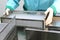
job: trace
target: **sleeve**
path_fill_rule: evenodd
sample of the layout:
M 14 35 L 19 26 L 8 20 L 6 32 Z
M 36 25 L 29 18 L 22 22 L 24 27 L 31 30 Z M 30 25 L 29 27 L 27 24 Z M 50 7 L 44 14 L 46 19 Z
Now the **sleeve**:
M 52 8 L 54 12 L 54 16 L 57 14 L 55 13 L 60 13 L 60 7 L 59 3 L 60 5 L 60 0 L 54 0 L 54 2 L 51 6 L 51 8 Z
M 19 5 L 19 1 L 21 0 L 8 0 L 7 3 L 6 8 L 8 8 L 12 11 L 16 9 Z

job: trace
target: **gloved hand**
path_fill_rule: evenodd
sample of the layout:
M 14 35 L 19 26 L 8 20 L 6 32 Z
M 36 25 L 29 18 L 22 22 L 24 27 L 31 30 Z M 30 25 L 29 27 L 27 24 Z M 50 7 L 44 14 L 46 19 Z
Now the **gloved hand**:
M 49 13 L 49 14 L 46 20 L 45 21 L 46 26 L 47 25 L 51 23 L 53 18 L 53 9 L 52 8 L 48 8 L 45 12 L 46 17 L 48 13 Z
M 10 10 L 8 7 L 3 14 L 5 15 L 9 15 L 11 11 Z

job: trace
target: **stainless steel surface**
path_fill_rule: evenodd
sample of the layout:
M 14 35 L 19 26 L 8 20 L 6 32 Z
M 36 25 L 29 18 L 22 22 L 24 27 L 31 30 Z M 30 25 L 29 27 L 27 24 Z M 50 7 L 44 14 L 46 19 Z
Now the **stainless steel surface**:
M 45 30 L 35 29 L 30 28 L 26 28 L 26 39 L 29 40 L 60 40 L 60 31 L 56 31 L 50 30 L 49 31 Z
M 60 21 L 56 20 L 55 19 L 52 23 L 47 26 L 48 28 L 48 30 L 35 29 L 31 28 L 27 28 L 25 29 L 26 31 L 26 39 L 29 40 L 60 40 Z
M 45 16 L 44 12 L 36 11 L 19 11 L 11 13 L 9 16 L 3 16 L 3 18 L 14 18 L 12 17 L 16 16 L 16 19 L 20 19 L 33 20 L 44 20 Z
M 8 23 L 0 23 L 0 34 L 3 30 L 4 29 L 5 29 Z
M 44 12 L 36 11 L 17 11 L 19 12 L 14 12 L 8 16 L 4 17 L 2 17 L 2 22 L 7 22 L 8 20 L 13 17 L 16 16 L 16 26 L 20 26 L 29 27 L 35 28 L 44 29 L 45 28 L 44 24 L 45 26 L 44 20 L 45 22 L 45 17 Z M 6 20 L 7 20 L 7 21 L 6 21 Z
M 15 29 L 15 18 L 11 18 L 13 19 L 9 19 L 11 20 L 7 22 L 7 23 L 6 25 L 4 21 L 2 25 L 4 25 L 2 26 L 4 27 L 0 26 L 1 27 L 3 28 L 0 30 L 4 30 L 0 32 L 0 40 L 11 40 L 6 38 L 11 38 L 9 37 L 12 33 L 13 29 Z M 16 35 L 16 34 L 15 33 L 15 35 Z M 14 35 L 13 34 L 13 36 L 14 36 Z
M 31 28 L 26 28 L 26 30 L 35 31 L 45 32 L 50 33 L 56 33 L 60 34 L 60 31 L 55 31 L 57 30 L 53 31 L 55 30 L 43 30 Z

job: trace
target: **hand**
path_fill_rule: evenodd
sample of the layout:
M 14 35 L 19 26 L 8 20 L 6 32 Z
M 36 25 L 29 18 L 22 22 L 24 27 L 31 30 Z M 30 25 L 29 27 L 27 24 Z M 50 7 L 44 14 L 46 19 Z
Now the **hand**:
M 48 8 L 45 12 L 46 17 L 48 13 L 49 13 L 49 14 L 46 20 L 45 21 L 46 26 L 47 25 L 51 23 L 53 18 L 53 9 L 52 8 Z
M 5 15 L 9 15 L 10 11 L 11 12 L 9 8 L 7 8 L 3 14 Z

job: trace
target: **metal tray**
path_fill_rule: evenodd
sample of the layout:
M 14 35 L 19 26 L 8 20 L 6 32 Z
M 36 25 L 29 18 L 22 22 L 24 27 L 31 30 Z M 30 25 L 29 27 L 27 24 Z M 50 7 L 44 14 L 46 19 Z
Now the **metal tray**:
M 44 12 L 40 11 L 16 11 L 12 13 L 8 16 L 4 17 L 2 17 L 2 22 L 6 22 L 7 19 L 7 21 L 11 19 L 10 18 L 14 17 L 15 15 L 16 17 L 16 26 L 28 27 L 35 28 L 44 29 L 45 27 L 45 22 L 44 24 L 45 19 L 45 15 Z
M 26 29 L 26 40 L 60 40 L 60 31 L 50 30 L 43 30 L 30 28 L 26 28 L 25 31 Z

